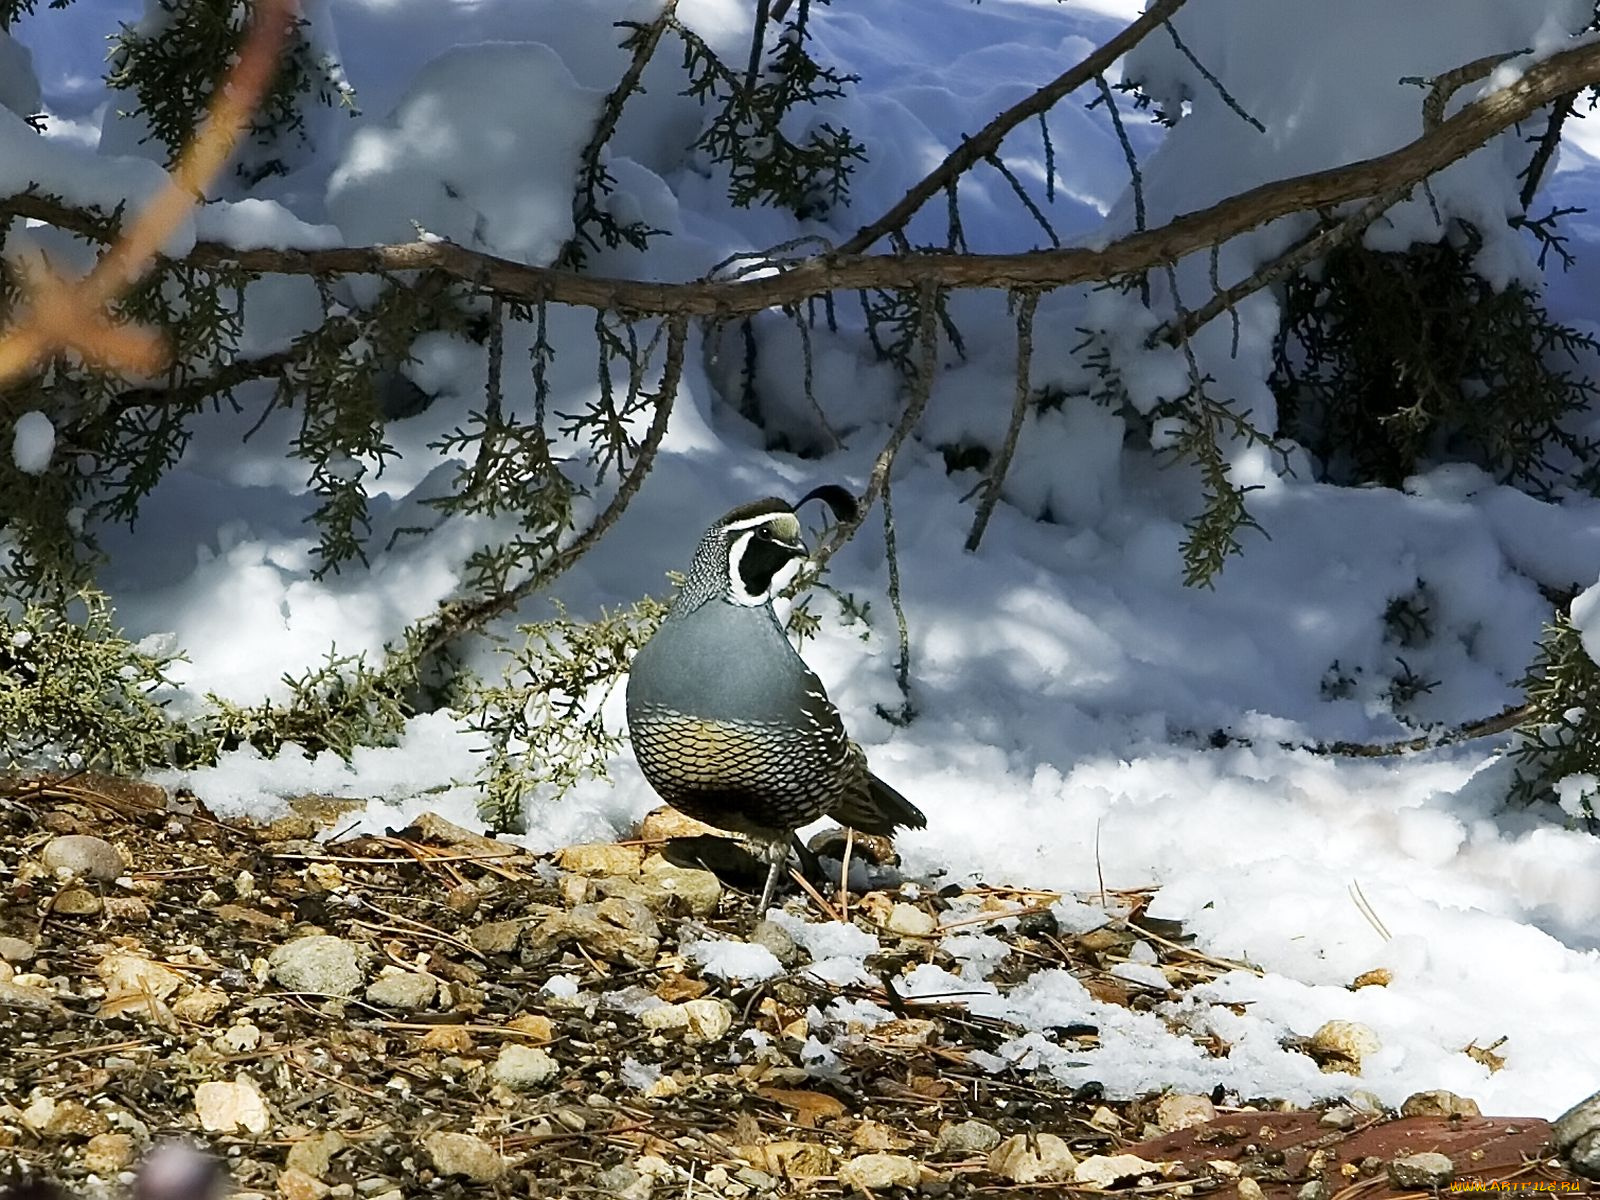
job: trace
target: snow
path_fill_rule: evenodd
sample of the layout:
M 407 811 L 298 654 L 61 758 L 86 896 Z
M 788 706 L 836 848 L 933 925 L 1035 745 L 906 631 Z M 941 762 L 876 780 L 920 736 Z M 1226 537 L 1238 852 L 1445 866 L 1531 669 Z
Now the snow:
M 29 475 L 43 475 L 48 468 L 55 449 L 56 433 L 53 423 L 42 411 L 30 410 L 17 418 L 14 425 L 12 448 L 12 460 L 18 470 Z
M 740 983 L 757 983 L 783 975 L 783 967 L 771 950 L 760 944 L 724 939 L 704 939 L 686 944 L 682 950 L 688 958 L 699 965 L 705 974 Z
M 1189 387 L 1188 359 L 1146 341 L 1166 318 L 1257 268 L 1305 228 L 1294 218 L 1241 237 L 1151 278 L 1151 309 L 1134 293 L 1064 288 L 1039 303 L 1032 378 L 1065 398 L 1029 416 L 998 507 L 977 553 L 964 551 L 975 471 L 947 472 L 942 447 L 999 445 L 1014 396 L 1014 318 L 998 294 L 953 296 L 967 357 L 942 344 L 931 406 L 894 473 L 896 529 L 917 719 L 897 728 L 876 714 L 899 706 L 882 529 L 876 515 L 830 565 L 829 584 L 871 605 L 868 622 L 848 624 L 825 592 L 812 602 L 825 623 L 803 649 L 878 772 L 928 812 L 929 828 L 899 838 L 904 873 L 925 891 L 975 881 L 1062 892 L 1050 911 L 1068 935 L 1128 913 L 1118 890 L 1152 889 L 1151 915 L 1181 922 L 1200 953 L 1248 964 L 1144 1013 L 1096 1000 L 1068 973 L 1046 970 L 1007 990 L 992 981 L 1005 949 L 958 905 L 942 917 L 957 971 L 921 964 L 900 982 L 907 997 L 959 1001 L 1018 1029 L 990 1061 L 1126 1094 L 1165 1087 L 1311 1100 L 1362 1088 L 1393 1104 L 1417 1089 L 1448 1087 L 1503 1115 L 1552 1115 L 1600 1086 L 1600 1044 L 1578 1035 L 1600 998 L 1600 842 L 1575 820 L 1597 783 L 1573 776 L 1549 805 L 1510 809 L 1505 738 L 1383 759 L 1328 756 L 1319 743 L 1393 741 L 1514 705 L 1554 592 L 1586 588 L 1572 614 L 1600 662 L 1600 502 L 1579 493 L 1538 500 L 1464 464 L 1432 464 L 1394 490 L 1320 485 L 1306 452 L 1229 451 L 1261 527 L 1210 590 L 1185 588 L 1177 549 L 1199 504 L 1193 475 L 1152 460 L 1134 421 Z M 628 62 L 612 22 L 656 12 L 655 0 L 330 0 L 314 8 L 318 45 L 338 48 L 362 115 L 326 121 L 289 178 L 199 207 L 172 241 L 304 249 L 441 236 L 532 264 L 550 263 L 571 232 L 573 180 L 603 97 Z M 181 648 L 173 711 L 195 712 L 208 692 L 246 703 L 288 694 L 282 678 L 337 654 L 377 656 L 397 631 L 457 592 L 468 555 L 506 528 L 429 509 L 458 467 L 436 442 L 482 404 L 487 349 L 453 333 L 422 331 L 402 372 L 433 401 L 385 430 L 399 453 L 373 481 L 371 564 L 316 581 L 305 464 L 288 457 L 300 414 L 266 410 L 274 380 L 240 389 L 241 412 L 206 413 L 134 527 L 97 528 L 120 624 Z M 843 242 L 970 133 L 1136 16 L 1133 0 L 884 1 L 814 8 L 818 53 L 862 80 L 823 112 L 868 144 L 847 205 L 817 221 L 732 206 L 723 170 L 687 151 L 705 116 L 683 89 L 675 46 L 652 62 L 609 147 L 613 212 L 670 231 L 643 253 L 626 247 L 594 254 L 594 273 L 693 280 L 720 260 L 809 234 Z M 1406 83 L 1496 50 L 1561 48 L 1593 7 L 1576 1 L 1191 0 L 1176 20 L 1182 39 L 1264 131 L 1227 106 L 1168 37 L 1152 36 L 1123 69 L 1183 114 L 1168 131 L 1121 99 L 1151 224 L 1269 180 L 1386 152 L 1418 136 L 1422 90 Z M 814 403 L 804 394 L 801 337 L 780 313 L 756 317 L 758 429 L 738 414 L 742 335 L 692 328 L 678 405 L 654 468 L 628 514 L 555 590 L 575 615 L 663 594 L 711 519 L 740 501 L 839 479 L 861 488 L 898 409 L 896 374 L 874 356 L 849 302 L 837 333 L 812 330 Z M 0 38 L 0 195 L 33 185 L 72 204 L 142 204 L 164 178 L 99 81 L 99 36 L 144 10 L 131 0 L 36 12 Z M 481 743 L 463 720 L 441 712 L 413 718 L 397 746 L 337 757 L 230 751 L 216 767 L 163 774 L 223 813 L 270 817 L 299 792 L 367 798 L 357 829 L 393 829 L 428 808 L 472 829 Z M 1453 214 L 1482 225 L 1486 278 L 1538 283 L 1561 319 L 1600 331 L 1600 221 L 1568 217 L 1575 268 L 1539 274 L 1527 239 L 1503 227 L 1527 148 L 1513 130 L 1451 168 L 1373 227 L 1368 245 L 1403 248 Z M 1123 149 L 1090 87 L 1048 114 L 1058 193 L 1046 211 L 1063 240 L 1102 244 L 1135 226 Z M 1268 378 L 1280 313 L 1270 289 L 1214 321 L 1193 343 L 1200 371 L 1265 430 L 1278 426 Z M 656 801 L 625 750 L 601 780 L 528 812 L 530 848 L 617 836 Z M 249 286 L 239 353 L 272 353 L 319 320 L 323 299 L 309 279 L 271 278 Z M 973 250 L 1022 251 L 1048 241 L 993 170 L 962 180 L 960 211 Z M 592 315 L 552 308 L 551 412 L 581 412 L 597 395 Z M 810 974 L 839 986 L 876 982 L 863 964 L 881 943 L 859 927 L 803 919 L 771 914 L 811 955 Z M 1327 1075 L 1284 1043 L 1332 1018 L 1368 1025 L 1382 1045 L 1359 1076 Z M 1575 121 L 1540 204 L 1586 203 L 1600 182 L 1600 131 Z M 740 55 L 751 7 L 740 0 L 681 0 L 678 14 L 725 53 Z M 706 938 L 690 951 L 706 973 L 750 983 L 777 973 L 765 950 Z M 59 269 L 85 270 L 93 259 L 78 240 L 13 221 L 6 254 L 45 253 Z M 818 1012 L 805 1057 L 823 1075 L 838 1063 L 828 1041 L 874 1019 L 867 1007 L 833 1004 Z M 505 334 L 506 411 L 531 418 L 530 327 L 516 321 Z M 57 461 L 50 413 L 26 412 L 15 421 L 13 464 L 34 473 Z M 1079 345 L 1094 336 L 1128 387 L 1131 414 L 1095 403 Z M 1046 170 L 1039 123 L 1008 136 L 1004 159 L 1042 205 Z M 1428 609 L 1429 636 L 1402 646 L 1384 613 L 1407 596 Z M 1435 687 L 1398 713 L 1387 689 L 1400 659 Z M 943 245 L 947 210 L 936 200 L 909 227 L 914 243 Z M 1059 1046 L 1051 1029 L 1082 1022 L 1101 1029 L 1094 1047 Z M 1504 1036 L 1505 1069 L 1493 1074 L 1462 1051 Z M 1143 952 L 1118 972 L 1139 985 L 1165 985 Z M 22 122 L 37 77 L 47 137 Z M 1381 965 L 1394 981 L 1351 991 L 1355 976 Z M 584 521 L 611 495 L 612 477 L 579 504 Z M 492 676 L 502 661 L 482 644 L 469 664 Z M 363 280 L 335 287 L 335 304 L 360 303 Z M 577 998 L 575 979 L 547 981 L 551 998 Z M 604 710 L 621 727 L 620 691 Z
M 499 255 L 541 265 L 551 262 L 573 230 L 571 204 L 581 152 L 598 117 L 601 92 L 579 86 L 559 56 L 544 44 L 505 42 L 452 49 L 425 65 L 386 121 L 366 125 L 353 136 L 328 185 L 327 211 L 351 244 L 412 241 L 420 230 Z

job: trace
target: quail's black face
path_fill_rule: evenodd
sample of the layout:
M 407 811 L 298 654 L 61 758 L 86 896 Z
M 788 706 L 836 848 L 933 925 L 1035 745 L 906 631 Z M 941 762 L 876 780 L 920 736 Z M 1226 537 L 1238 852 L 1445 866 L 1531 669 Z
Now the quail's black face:
M 752 607 L 767 604 L 793 580 L 809 550 L 805 543 L 799 522 L 788 503 L 777 499 L 766 499 L 741 506 L 725 516 L 713 529 L 721 535 L 718 540 L 724 549 L 728 583 L 727 598 L 737 604 Z

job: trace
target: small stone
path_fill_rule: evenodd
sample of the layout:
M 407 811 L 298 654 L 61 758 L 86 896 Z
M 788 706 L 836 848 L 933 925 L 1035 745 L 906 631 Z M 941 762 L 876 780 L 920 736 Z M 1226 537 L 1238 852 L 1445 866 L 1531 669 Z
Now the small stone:
M 229 995 L 219 989 L 204 987 L 194 987 L 185 992 L 173 1003 L 172 1011 L 180 1020 L 198 1025 L 210 1025 L 229 1005 Z
M 753 928 L 747 940 L 753 944 L 761 945 L 770 951 L 785 968 L 792 968 L 800 959 L 800 947 L 783 927 L 768 919 L 762 919 Z
M 504 1158 L 493 1145 L 471 1134 L 443 1131 L 437 1131 L 424 1138 L 423 1145 L 441 1175 L 461 1175 L 476 1183 L 495 1183 L 506 1174 L 507 1166 Z
M 921 908 L 905 902 L 897 902 L 890 911 L 885 926 L 889 932 L 905 936 L 925 937 L 933 935 L 937 928 L 937 922 L 931 914 Z
M 1112 1132 L 1119 1130 L 1123 1124 L 1122 1119 L 1106 1106 L 1102 1105 L 1096 1108 L 1089 1118 L 1088 1123 L 1096 1128 Z
M 650 910 L 640 901 L 613 895 L 597 903 L 581 904 L 568 912 L 545 906 L 529 906 L 542 912 L 542 919 L 525 926 L 522 938 L 523 949 L 534 961 L 545 961 L 574 941 L 598 957 L 640 968 L 653 966 L 660 943 L 660 928 Z
M 832 1174 L 832 1160 L 826 1148 L 822 1145 L 794 1140 L 786 1140 L 762 1144 L 735 1146 L 735 1152 L 743 1159 L 767 1174 L 782 1179 L 815 1178 Z
M 1381 1042 L 1373 1030 L 1362 1024 L 1340 1020 L 1330 1020 L 1317 1029 L 1310 1039 L 1309 1046 L 1310 1053 L 1324 1072 L 1360 1073 L 1363 1060 L 1381 1049 Z
M 1160 1175 L 1160 1166 L 1133 1154 L 1094 1155 L 1079 1163 L 1073 1173 L 1074 1182 L 1105 1188 L 1110 1188 L 1120 1181 L 1137 1178 L 1144 1175 Z
M 278 1193 L 285 1200 L 325 1200 L 330 1191 L 329 1186 L 305 1171 L 292 1167 L 287 1167 L 279 1172 L 276 1183 Z
M 569 846 L 557 853 L 556 863 L 562 869 L 575 874 L 590 876 L 632 876 L 638 874 L 644 861 L 644 848 L 637 845 L 621 845 L 609 843 L 592 843 Z
M 342 997 L 350 996 L 360 987 L 363 975 L 356 949 L 351 943 L 331 935 L 313 935 L 288 942 L 272 951 L 268 958 L 272 978 L 286 990 Z
M 661 806 L 646 814 L 635 833 L 639 840 L 649 842 L 662 842 L 670 839 L 711 835 L 725 837 L 726 834 L 710 826 L 695 820 L 667 806 Z
M 1078 1163 L 1064 1140 L 1054 1134 L 1040 1133 L 1032 1135 L 1015 1135 L 1002 1142 L 989 1154 L 987 1166 L 991 1173 L 1016 1183 L 1028 1183 L 1071 1179 Z
M 938 1130 L 936 1152 L 941 1154 L 962 1155 L 986 1154 L 998 1146 L 1002 1139 L 998 1130 L 983 1121 L 969 1119 L 957 1122 L 945 1122 Z
M 560 1067 L 556 1060 L 544 1049 L 516 1044 L 509 1044 L 502 1047 L 496 1060 L 490 1069 L 490 1075 L 493 1080 L 515 1091 L 529 1091 L 544 1085 L 560 1072 Z
M 60 1006 L 49 989 L 49 981 L 37 975 L 18 975 L 13 981 L 0 980 L 0 1012 L 10 1009 L 15 1011 L 53 1014 L 59 1012 Z
M 733 1016 L 731 1008 L 724 1002 L 707 997 L 645 1010 L 639 1019 L 645 1028 L 657 1032 L 682 1035 L 688 1044 L 708 1044 L 720 1040 L 731 1027 Z
M 74 877 L 103 882 L 113 882 L 126 871 L 127 865 L 122 853 L 108 841 L 92 835 L 76 834 L 54 838 L 44 846 L 40 856 L 44 865 L 52 871 L 63 872 Z
M 1319 1125 L 1330 1129 L 1347 1130 L 1353 1128 L 1361 1118 L 1361 1114 L 1355 1109 L 1346 1105 L 1338 1105 L 1326 1111 L 1319 1120 Z
M 645 903 L 658 912 L 681 911 L 697 917 L 711 916 L 718 910 L 723 888 L 718 878 L 710 871 L 679 867 L 653 857 L 645 866 L 646 873 L 642 878 Z
M 1239 1179 L 1236 1184 L 1236 1193 L 1239 1200 L 1264 1200 L 1264 1192 L 1257 1180 L 1247 1175 Z
M 1418 1189 L 1434 1189 L 1446 1186 L 1454 1179 L 1455 1167 L 1450 1158 L 1437 1152 L 1424 1152 L 1395 1159 L 1388 1166 L 1388 1177 L 1393 1186 L 1401 1190 Z
M 438 1025 L 427 1031 L 419 1041 L 419 1048 L 429 1051 L 454 1054 L 464 1053 L 471 1050 L 474 1044 L 470 1031 L 458 1025 Z
M 1550 1129 L 1550 1140 L 1557 1152 L 1564 1154 L 1576 1144 L 1579 1139 L 1593 1132 L 1600 1131 L 1600 1092 L 1596 1092 L 1570 1108 L 1554 1120 Z
M 286 1157 L 286 1167 L 298 1170 L 320 1180 L 325 1178 L 330 1168 L 332 1157 L 344 1149 L 347 1143 L 343 1135 L 336 1131 L 323 1131 L 303 1138 L 291 1145 Z
M 151 919 L 151 912 L 149 906 L 144 899 L 138 896 L 112 896 L 102 899 L 103 909 L 106 919 L 127 924 L 142 925 L 149 923 Z
M 85 1140 L 109 1131 L 110 1127 L 106 1119 L 76 1100 L 71 1099 L 59 1101 L 40 1095 L 21 1112 L 22 1123 L 32 1129 L 41 1137 L 52 1140 Z
M 840 1183 L 864 1192 L 895 1187 L 915 1188 L 921 1180 L 921 1169 L 914 1160 L 906 1156 L 881 1153 L 869 1153 L 854 1157 L 839 1168 L 838 1177 Z
M 1156 1109 L 1156 1121 L 1162 1132 L 1172 1132 L 1190 1128 L 1212 1121 L 1217 1116 L 1215 1105 L 1208 1097 L 1190 1094 L 1174 1094 L 1163 1096 Z
M 246 1019 L 237 1021 L 219 1034 L 216 1040 L 218 1046 L 226 1053 L 236 1054 L 253 1052 L 260 1046 L 262 1039 L 261 1029 Z
M 1387 987 L 1393 982 L 1393 973 L 1385 968 L 1375 968 L 1362 973 L 1355 978 L 1350 985 L 1351 990 L 1358 990 L 1362 988 L 1372 986 Z
M 151 998 L 165 1000 L 184 984 L 184 977 L 166 966 L 141 955 L 129 952 L 114 952 L 103 956 L 96 967 L 96 973 L 105 986 L 106 994 L 104 1006 L 127 997 Z
M 1330 1187 L 1321 1180 L 1311 1180 L 1301 1186 L 1296 1195 L 1296 1200 L 1329 1200 L 1331 1193 Z
M 33 943 L 25 939 L 8 936 L 0 936 L 0 960 L 12 963 L 26 963 L 32 960 L 36 952 Z
M 518 921 L 503 921 L 482 924 L 468 932 L 468 939 L 475 949 L 485 954 L 503 954 L 515 951 L 523 928 L 523 923 Z
M 465 917 L 470 916 L 481 906 L 483 894 L 475 885 L 465 884 L 453 887 L 444 895 L 445 906 L 459 916 Z
M 215 1081 L 203 1083 L 196 1088 L 194 1098 L 195 1110 L 203 1128 L 209 1132 L 230 1133 L 240 1130 L 258 1135 L 265 1134 L 272 1124 L 265 1099 L 251 1077 L 240 1074 L 233 1082 Z
M 1403 1117 L 1455 1117 L 1464 1118 L 1481 1116 L 1480 1108 L 1475 1101 L 1446 1090 L 1440 1089 L 1415 1093 L 1406 1098 L 1399 1109 Z
M 51 911 L 58 914 L 70 916 L 90 916 L 97 915 L 103 910 L 103 902 L 99 896 L 89 889 L 76 886 L 69 886 L 57 893 L 50 905 Z
M 439 980 L 430 974 L 408 971 L 399 971 L 379 976 L 366 990 L 365 996 L 368 1001 L 381 1007 L 412 1011 L 426 1009 L 434 1002 L 439 990 Z
M 524 1013 L 507 1022 L 506 1027 L 517 1031 L 537 1041 L 548 1042 L 554 1039 L 555 1033 L 554 1022 L 546 1015 L 534 1013 Z
M 98 1133 L 90 1138 L 85 1148 L 84 1167 L 90 1173 L 102 1176 L 113 1175 L 127 1168 L 136 1158 L 136 1147 L 133 1137 L 129 1134 L 117 1132 Z

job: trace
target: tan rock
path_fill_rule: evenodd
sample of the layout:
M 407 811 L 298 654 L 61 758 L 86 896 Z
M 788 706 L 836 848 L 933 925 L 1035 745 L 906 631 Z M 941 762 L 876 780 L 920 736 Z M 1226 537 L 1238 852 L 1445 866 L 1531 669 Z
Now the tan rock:
M 840 1184 L 868 1193 L 893 1187 L 916 1188 L 921 1180 L 921 1170 L 916 1161 L 906 1156 L 880 1153 L 871 1153 L 856 1156 L 840 1167 L 837 1176 Z
M 138 896 L 112 896 L 102 899 L 103 911 L 108 920 L 134 925 L 146 925 L 151 919 L 151 912 L 149 906 L 144 899 Z
M 64 888 L 56 894 L 50 905 L 51 911 L 57 914 L 72 916 L 92 916 L 100 914 L 103 908 L 103 903 L 99 895 L 86 888 L 74 885 Z
M 475 949 L 485 954 L 500 954 L 513 952 L 516 948 L 523 929 L 523 922 L 513 920 L 481 924 L 468 932 L 468 939 Z
M 90 1173 L 101 1176 L 113 1175 L 127 1168 L 136 1158 L 136 1147 L 133 1137 L 125 1133 L 115 1132 L 103 1132 L 90 1138 L 85 1148 L 84 1167 Z
M 1406 1098 L 1400 1109 L 1401 1115 L 1407 1117 L 1425 1116 L 1432 1117 L 1451 1117 L 1468 1118 L 1481 1116 L 1479 1105 L 1473 1100 L 1442 1089 L 1415 1093 Z
M 1175 1093 L 1164 1096 L 1158 1104 L 1156 1111 L 1156 1122 L 1163 1132 L 1172 1132 L 1204 1124 L 1216 1118 L 1216 1109 L 1209 1097 Z
M 427 1136 L 422 1142 L 438 1172 L 443 1175 L 461 1175 L 476 1183 L 495 1183 L 507 1173 L 507 1162 L 493 1145 L 471 1134 L 445 1131 L 437 1131 Z
M 419 1039 L 418 1048 L 429 1051 L 455 1054 L 466 1053 L 473 1048 L 474 1043 L 471 1033 L 461 1025 L 440 1025 L 432 1028 Z
M 171 1007 L 174 1015 L 183 1021 L 199 1025 L 209 1025 L 228 1007 L 229 999 L 227 993 L 215 988 L 203 987 L 193 987 L 181 994 Z
M 556 862 L 562 869 L 576 874 L 590 876 L 633 876 L 639 873 L 645 857 L 642 846 L 610 843 L 590 843 L 568 846 L 557 853 Z
M 555 1038 L 555 1026 L 550 1017 L 542 1014 L 523 1013 L 507 1022 L 506 1027 L 520 1032 L 538 1041 L 549 1042 Z
M 926 937 L 931 936 L 937 931 L 937 921 L 931 914 L 916 906 L 903 902 L 894 903 L 885 924 L 889 932 L 905 936 Z
M 822 1177 L 832 1174 L 832 1159 L 827 1149 L 819 1144 L 790 1140 L 785 1140 L 758 1145 L 743 1145 L 735 1148 L 738 1155 L 757 1169 L 777 1178 L 787 1180 Z
M 341 1133 L 330 1130 L 312 1134 L 297 1141 L 290 1147 L 286 1157 L 285 1167 L 298 1170 L 318 1180 L 325 1180 L 331 1165 L 331 1158 L 346 1147 L 347 1141 Z
M 285 1200 L 325 1200 L 331 1189 L 328 1185 L 305 1171 L 294 1167 L 287 1167 L 279 1172 L 276 1183 L 278 1194 Z
M 731 1027 L 733 1016 L 731 1008 L 724 1002 L 708 997 L 646 1010 L 640 1019 L 645 1028 L 664 1034 L 681 1036 L 690 1044 L 708 1044 L 720 1040 Z
M 1070 1179 L 1078 1162 L 1064 1140 L 1054 1134 L 1040 1133 L 1032 1135 L 1015 1135 L 1003 1141 L 989 1154 L 988 1168 L 991 1173 L 1016 1183 L 1030 1183 Z
M 22 1123 L 46 1140 L 86 1140 L 111 1129 L 105 1117 L 76 1100 L 70 1099 L 58 1101 L 47 1096 L 38 1096 L 21 1113 Z
M 694 837 L 707 835 L 726 836 L 725 832 L 695 820 L 668 806 L 659 806 L 644 817 L 635 834 L 640 841 L 659 842 L 674 838 Z
M 1310 1038 L 1309 1047 L 1311 1055 L 1319 1064 L 1324 1072 L 1338 1072 L 1360 1074 L 1363 1060 L 1381 1049 L 1381 1042 L 1374 1031 L 1362 1024 L 1341 1020 L 1330 1020 L 1317 1029 Z

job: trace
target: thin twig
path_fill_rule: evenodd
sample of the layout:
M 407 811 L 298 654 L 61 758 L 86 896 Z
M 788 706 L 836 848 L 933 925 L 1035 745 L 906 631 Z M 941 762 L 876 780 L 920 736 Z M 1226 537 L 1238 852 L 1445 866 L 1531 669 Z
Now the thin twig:
M 990 121 L 977 135 L 965 140 L 936 168 L 916 184 L 882 217 L 859 230 L 841 249 L 844 254 L 862 253 L 891 231 L 902 229 L 925 203 L 957 177 L 998 150 L 1006 135 L 1015 127 L 1047 111 L 1061 99 L 1098 76 L 1180 9 L 1186 0 L 1158 0 L 1144 14 L 1073 67 Z
M 1004 481 L 1015 453 L 1031 396 L 1031 364 L 1033 324 L 1039 298 L 1038 291 L 1029 290 L 1022 293 L 1017 301 L 1017 329 L 1016 384 L 1012 412 L 1005 437 L 986 484 L 964 547 L 969 552 L 976 551 L 1003 490 Z
M 573 566 L 623 515 L 648 473 L 665 433 L 681 380 L 688 329 L 688 318 L 680 315 L 669 318 L 665 359 L 661 381 L 654 398 L 655 414 L 631 466 L 607 506 L 582 533 L 525 580 L 510 589 L 471 601 L 459 601 L 443 606 L 439 614 L 417 641 L 419 660 L 433 654 L 464 633 L 482 628 L 487 622 L 516 608 L 524 599 L 542 589 Z

